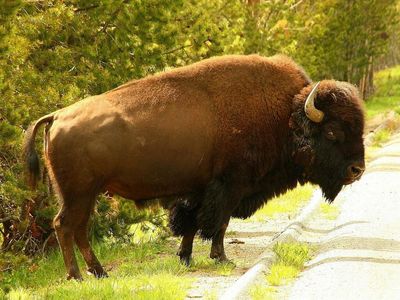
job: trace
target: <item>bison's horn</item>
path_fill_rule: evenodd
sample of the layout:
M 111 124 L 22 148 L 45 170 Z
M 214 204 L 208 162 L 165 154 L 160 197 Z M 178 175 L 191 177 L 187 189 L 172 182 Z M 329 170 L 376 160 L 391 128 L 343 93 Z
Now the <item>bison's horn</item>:
M 304 109 L 307 117 L 312 121 L 318 123 L 322 121 L 324 117 L 324 113 L 320 110 L 319 110 L 315 107 L 314 100 L 317 93 L 317 89 L 320 82 L 318 82 L 313 88 L 308 97 L 305 103 Z

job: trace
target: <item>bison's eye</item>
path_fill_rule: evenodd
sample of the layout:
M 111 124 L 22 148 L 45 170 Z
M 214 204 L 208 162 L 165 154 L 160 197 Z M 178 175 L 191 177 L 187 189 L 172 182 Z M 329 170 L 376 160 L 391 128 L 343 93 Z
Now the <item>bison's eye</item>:
M 345 139 L 345 134 L 338 124 L 332 123 L 330 124 L 329 124 L 323 128 L 323 136 L 327 139 L 331 141 L 337 141 L 341 143 L 343 143 Z
M 336 140 L 336 137 L 333 131 L 329 131 L 327 132 L 326 133 L 326 138 L 330 140 Z

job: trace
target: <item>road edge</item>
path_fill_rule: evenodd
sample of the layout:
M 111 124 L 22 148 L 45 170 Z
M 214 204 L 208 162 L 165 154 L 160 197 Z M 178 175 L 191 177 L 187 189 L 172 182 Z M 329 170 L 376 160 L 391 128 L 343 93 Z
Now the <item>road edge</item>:
M 266 271 L 272 262 L 271 252 L 270 250 L 275 243 L 282 242 L 293 242 L 297 241 L 302 232 L 302 225 L 319 206 L 323 201 L 322 193 L 320 189 L 316 189 L 313 193 L 308 204 L 303 208 L 298 216 L 283 230 L 275 235 L 272 240 L 267 246 L 267 250 L 261 254 L 254 265 L 241 276 L 226 290 L 222 296 L 217 299 L 222 300 L 244 299 L 246 296 L 248 291 L 258 277 Z

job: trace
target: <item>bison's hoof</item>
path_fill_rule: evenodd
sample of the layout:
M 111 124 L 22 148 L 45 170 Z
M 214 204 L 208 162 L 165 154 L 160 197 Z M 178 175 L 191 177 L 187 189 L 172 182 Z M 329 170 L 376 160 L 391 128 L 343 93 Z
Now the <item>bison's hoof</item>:
M 103 268 L 100 266 L 99 266 L 92 268 L 88 268 L 87 270 L 87 274 L 92 275 L 93 275 L 97 278 L 107 278 L 108 276 L 107 272 L 105 272 Z
M 229 259 L 226 259 L 222 261 L 217 261 L 220 263 L 232 266 L 232 267 L 236 267 L 236 265 L 234 261 Z
M 190 255 L 188 256 L 181 256 L 180 258 L 180 262 L 186 266 L 187 267 L 191 266 L 190 265 L 191 260 L 191 256 Z
M 79 274 L 68 274 L 67 276 L 67 280 L 75 280 L 79 282 L 83 281 L 83 279 L 81 275 Z
M 233 261 L 228 259 L 225 254 L 219 254 L 221 255 L 215 254 L 211 254 L 210 257 L 211 258 L 213 259 L 218 263 L 230 264 L 235 265 Z

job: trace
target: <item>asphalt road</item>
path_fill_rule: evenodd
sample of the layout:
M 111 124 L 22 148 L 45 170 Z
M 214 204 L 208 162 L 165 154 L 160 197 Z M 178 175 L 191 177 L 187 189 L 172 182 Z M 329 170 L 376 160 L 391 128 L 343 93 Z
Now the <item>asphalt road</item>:
M 344 190 L 339 197 L 345 200 L 341 202 L 340 214 L 333 228 L 326 230 L 320 230 L 321 237 L 318 243 L 319 250 L 317 255 L 307 264 L 305 269 L 289 291 L 287 298 L 292 299 L 353 299 L 400 299 L 400 135 L 396 135 L 389 144 L 382 148 L 377 157 L 367 167 L 367 172 L 362 179 Z M 307 231 L 314 231 L 311 227 Z

